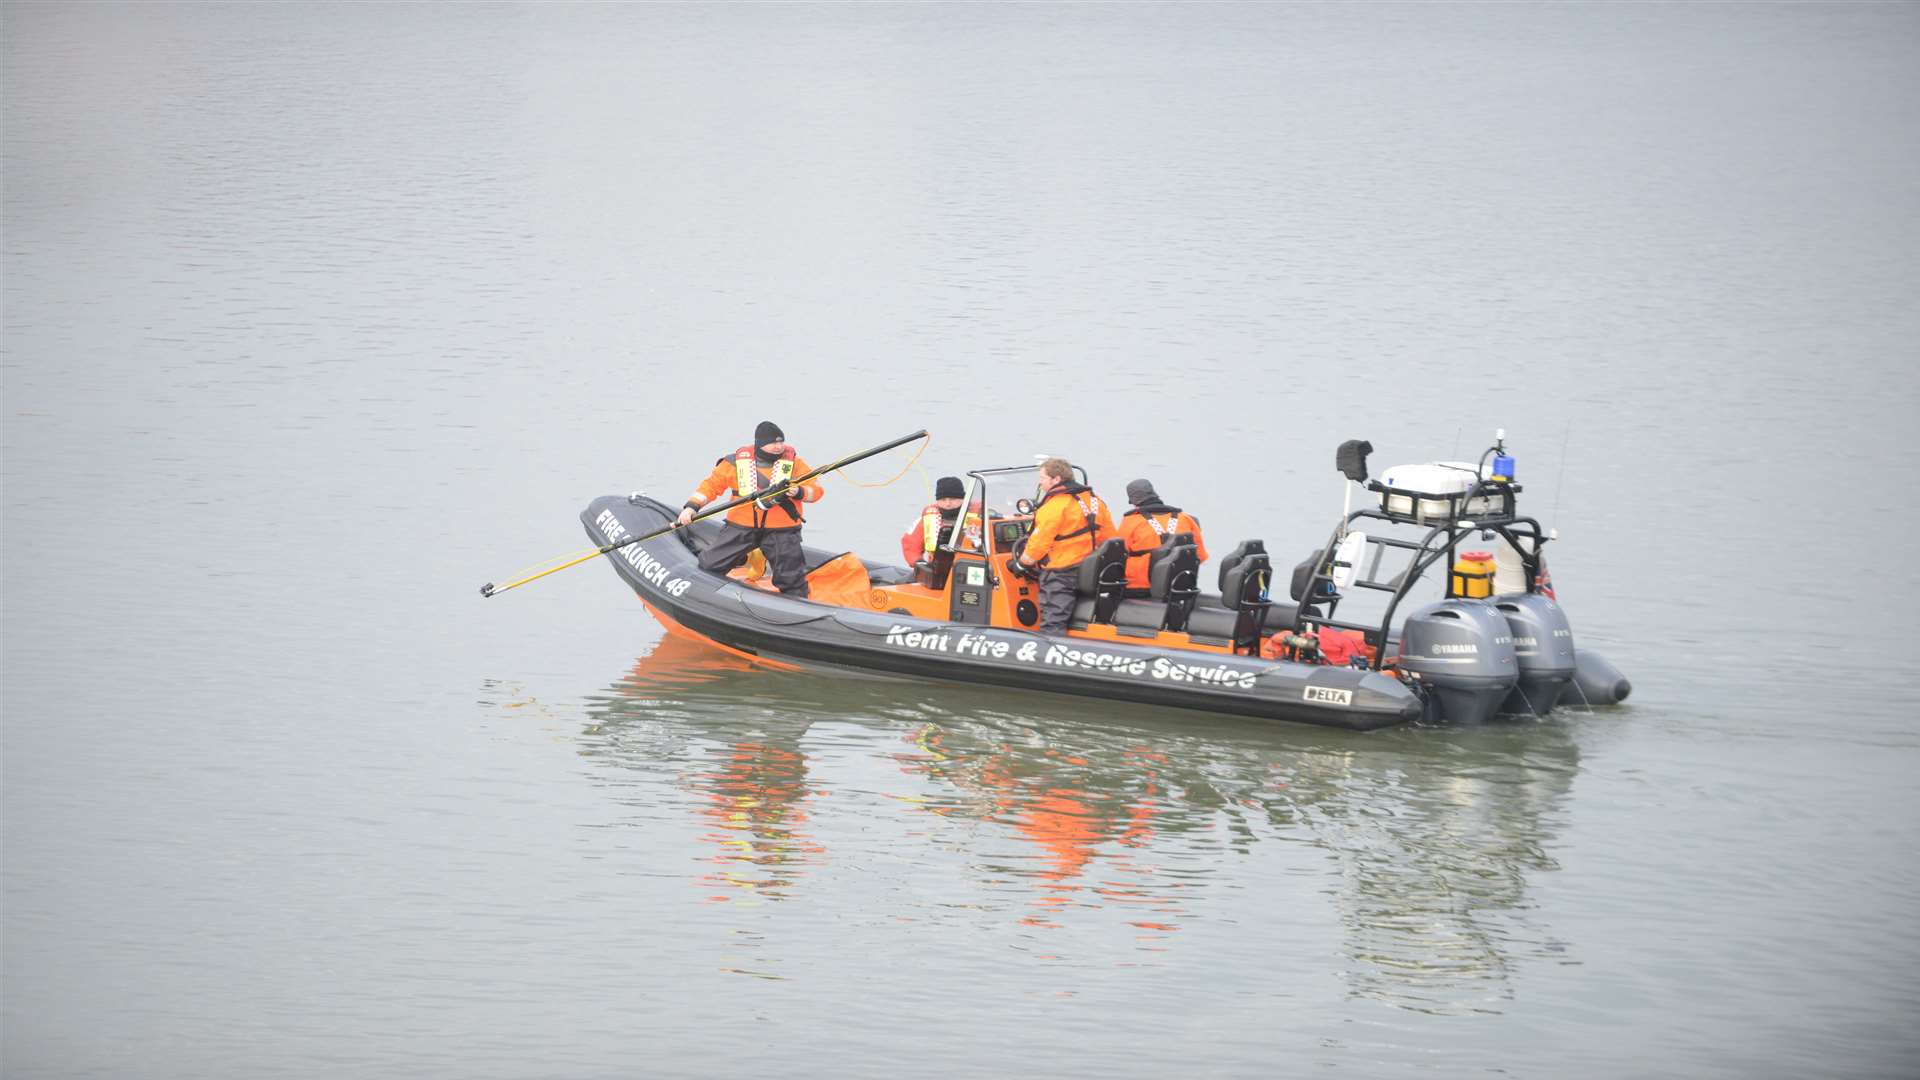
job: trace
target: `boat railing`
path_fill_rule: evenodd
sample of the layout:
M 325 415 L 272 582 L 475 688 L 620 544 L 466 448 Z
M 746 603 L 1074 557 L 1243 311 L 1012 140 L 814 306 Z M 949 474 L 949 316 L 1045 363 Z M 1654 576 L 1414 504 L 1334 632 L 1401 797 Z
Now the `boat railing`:
M 1335 615 L 1344 594 L 1334 581 L 1334 562 L 1339 545 L 1360 521 L 1375 520 L 1391 525 L 1413 524 L 1403 515 L 1367 508 L 1350 513 L 1314 557 L 1311 569 L 1300 587 L 1293 630 L 1302 632 L 1312 627 L 1328 627 L 1360 633 L 1375 651 L 1369 666 L 1378 671 L 1388 657 L 1387 646 L 1396 612 L 1407 595 L 1437 561 L 1452 565 L 1462 541 L 1476 533 L 1497 535 L 1522 557 L 1526 592 L 1535 592 L 1538 586 L 1540 551 L 1547 538 L 1535 518 L 1511 517 L 1494 521 L 1454 518 L 1432 525 L 1418 542 L 1394 536 L 1365 534 L 1371 558 L 1362 558 L 1348 587 L 1389 593 L 1386 607 L 1378 622 L 1336 619 Z M 1378 581 L 1379 565 L 1389 548 L 1412 552 L 1408 565 L 1387 582 Z

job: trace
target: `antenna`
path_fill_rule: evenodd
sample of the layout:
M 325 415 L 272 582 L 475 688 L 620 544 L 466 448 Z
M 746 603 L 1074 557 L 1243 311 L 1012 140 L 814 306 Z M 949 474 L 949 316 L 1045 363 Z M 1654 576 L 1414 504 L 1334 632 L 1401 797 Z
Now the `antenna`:
M 1563 445 L 1559 473 L 1556 483 L 1555 501 L 1551 518 L 1555 527 L 1553 531 L 1557 539 L 1558 507 L 1563 486 L 1571 426 L 1568 419 L 1563 435 Z

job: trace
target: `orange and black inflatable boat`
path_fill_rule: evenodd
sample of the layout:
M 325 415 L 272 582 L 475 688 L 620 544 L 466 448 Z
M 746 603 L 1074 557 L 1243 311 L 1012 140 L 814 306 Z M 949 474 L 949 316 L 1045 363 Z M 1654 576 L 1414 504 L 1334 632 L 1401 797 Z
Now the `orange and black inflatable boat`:
M 763 661 L 867 670 L 902 676 L 988 684 L 1363 730 L 1415 720 L 1471 723 L 1504 714 L 1543 716 L 1564 705 L 1591 707 L 1623 702 L 1632 685 L 1604 656 L 1575 646 L 1570 625 L 1554 594 L 1541 550 L 1553 534 L 1515 509 L 1519 486 L 1502 435 L 1480 460 L 1394 467 L 1376 479 L 1368 474 L 1365 441 L 1342 444 L 1335 465 L 1379 503 L 1349 510 L 1325 545 L 1289 571 L 1284 600 L 1272 594 L 1275 570 L 1260 540 L 1243 541 L 1205 570 L 1217 591 L 1205 592 L 1196 536 L 1166 535 L 1148 557 L 1149 589 L 1128 588 L 1126 541 L 1106 538 L 1079 564 L 1075 616 L 1065 635 L 1039 635 L 1038 585 L 1009 569 L 1033 527 L 1034 466 L 968 472 L 964 502 L 926 560 L 907 567 L 868 562 L 851 553 L 806 549 L 810 597 L 783 596 L 745 567 L 724 576 L 701 570 L 697 558 L 721 527 L 705 520 L 668 531 L 679 509 L 640 495 L 598 498 L 581 515 L 586 529 L 627 584 L 669 629 Z M 1447 572 L 1442 598 L 1416 607 L 1412 590 L 1428 571 Z
M 1422 716 L 1422 696 L 1396 676 L 1359 666 L 1304 662 L 1261 655 L 1270 626 L 1291 625 L 1293 607 L 1267 599 L 1272 569 L 1258 541 L 1240 545 L 1219 562 L 1217 594 L 1198 590 L 1198 563 L 1177 554 L 1156 562 L 1154 588 L 1145 596 L 1127 596 L 1124 545 L 1113 539 L 1083 563 L 1077 617 L 1065 637 L 1036 634 L 1038 589 L 1006 566 L 1032 522 L 1022 499 L 1008 514 L 987 513 L 981 540 L 968 543 L 956 528 L 931 561 L 910 568 L 867 562 L 851 554 L 808 548 L 810 598 L 784 596 L 743 569 L 725 577 L 702 570 L 696 560 L 721 527 L 707 520 L 606 553 L 619 575 L 667 628 L 755 658 L 798 665 L 860 669 L 899 676 L 979 683 L 1362 730 L 1403 723 Z M 619 544 L 671 525 L 678 509 L 642 495 L 597 498 L 581 515 L 589 536 L 600 546 Z M 972 504 L 983 505 L 985 481 L 1030 468 L 973 473 Z

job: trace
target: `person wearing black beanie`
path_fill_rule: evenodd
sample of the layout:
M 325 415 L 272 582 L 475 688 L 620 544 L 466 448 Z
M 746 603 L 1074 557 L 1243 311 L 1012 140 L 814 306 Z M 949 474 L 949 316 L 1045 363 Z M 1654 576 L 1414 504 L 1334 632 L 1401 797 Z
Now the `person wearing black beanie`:
M 1127 545 L 1127 587 L 1130 594 L 1150 592 L 1150 566 L 1153 551 L 1183 535 L 1191 536 L 1199 561 L 1203 564 L 1209 557 L 1198 520 L 1178 507 L 1166 504 L 1149 480 L 1142 478 L 1130 482 L 1125 489 L 1131 507 L 1121 519 L 1120 532 Z
M 957 476 L 943 476 L 936 481 L 933 502 L 927 505 L 901 538 L 902 551 L 908 565 L 932 560 L 937 550 L 940 539 L 950 535 L 966 495 L 965 485 Z M 966 515 L 967 521 L 962 531 L 961 548 L 977 550 L 983 545 L 980 530 L 981 518 L 977 507 Z
M 757 424 L 753 442 L 721 460 L 688 498 L 676 523 L 686 527 L 701 508 L 716 500 L 748 499 L 728 511 L 719 536 L 700 553 L 701 569 L 723 575 L 746 562 L 755 548 L 764 553 L 776 587 L 784 594 L 804 598 L 809 594 L 801 535 L 804 519 L 802 504 L 819 501 L 825 493 L 817 479 L 794 485 L 792 480 L 811 471 L 772 420 Z

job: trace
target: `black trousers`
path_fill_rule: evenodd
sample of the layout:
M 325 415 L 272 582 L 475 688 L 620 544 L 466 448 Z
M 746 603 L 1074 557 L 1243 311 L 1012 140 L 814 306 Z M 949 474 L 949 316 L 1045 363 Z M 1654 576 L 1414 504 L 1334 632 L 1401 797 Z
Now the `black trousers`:
M 1041 569 L 1038 584 L 1040 617 L 1037 631 L 1044 634 L 1063 635 L 1072 619 L 1077 597 L 1077 581 L 1079 574 L 1079 563 L 1064 569 Z
M 745 563 L 750 552 L 757 547 L 762 551 L 768 563 L 775 586 L 784 594 L 804 598 L 809 594 L 800 528 L 756 530 L 727 522 L 722 525 L 719 538 L 699 555 L 699 565 L 703 570 L 723 574 Z

